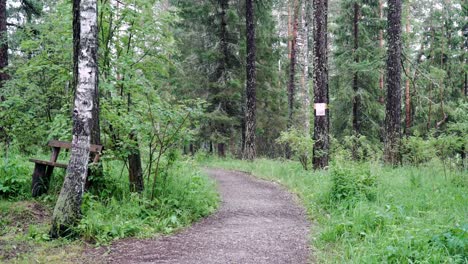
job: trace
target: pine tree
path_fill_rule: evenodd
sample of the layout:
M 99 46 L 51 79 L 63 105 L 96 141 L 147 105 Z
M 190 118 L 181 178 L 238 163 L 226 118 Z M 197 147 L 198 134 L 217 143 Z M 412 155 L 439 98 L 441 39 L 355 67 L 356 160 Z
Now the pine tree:
M 246 21 L 247 43 L 247 51 L 246 68 L 247 74 L 246 97 L 246 109 L 245 124 L 246 128 L 245 135 L 245 141 L 244 158 L 250 160 L 255 159 L 256 155 L 255 137 L 256 123 L 256 72 L 255 59 L 256 55 L 255 34 L 255 28 L 254 9 L 253 0 L 246 0 Z
M 401 133 L 400 129 L 401 115 L 401 18 L 402 4 L 401 0 L 389 0 L 388 19 L 387 18 L 388 27 L 387 31 L 388 39 L 387 78 L 387 94 L 386 107 L 385 130 L 384 160 L 386 163 L 395 165 L 400 162 L 400 155 L 399 150 Z
M 328 42 L 327 33 L 327 26 L 328 0 L 313 0 L 314 11 L 313 34 L 314 39 L 313 54 L 314 89 L 314 98 L 315 108 L 323 108 L 315 110 L 314 135 L 315 144 L 314 142 L 313 165 L 314 169 L 322 169 L 328 166 L 329 156 L 329 111 L 327 106 L 329 102 L 328 79 L 328 53 L 327 46 Z M 324 110 L 325 114 L 318 113 Z

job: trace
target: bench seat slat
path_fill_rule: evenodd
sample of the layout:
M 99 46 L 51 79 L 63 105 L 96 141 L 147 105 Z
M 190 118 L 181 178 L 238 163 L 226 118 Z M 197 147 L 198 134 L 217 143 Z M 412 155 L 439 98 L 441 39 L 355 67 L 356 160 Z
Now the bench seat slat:
M 52 147 L 56 147 L 66 149 L 71 149 L 72 145 L 71 142 L 62 141 L 56 140 L 50 140 L 48 144 L 48 146 Z M 89 148 L 90 152 L 94 152 L 94 153 L 102 151 L 103 147 L 102 145 L 97 145 L 91 144 Z
M 55 167 L 65 168 L 65 169 L 69 166 L 66 164 L 54 162 L 46 161 L 35 159 L 29 159 L 29 161 L 39 164 L 45 165 L 49 165 Z

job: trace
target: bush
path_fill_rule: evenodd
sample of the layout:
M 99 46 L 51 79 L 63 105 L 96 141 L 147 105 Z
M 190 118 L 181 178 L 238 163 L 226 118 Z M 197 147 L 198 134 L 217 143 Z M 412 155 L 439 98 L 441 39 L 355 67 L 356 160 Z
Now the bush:
M 0 196 L 8 198 L 18 196 L 25 195 L 29 192 L 29 188 L 31 183 L 30 175 L 31 173 L 30 169 L 26 164 L 26 162 L 13 158 L 12 159 L 3 161 L 3 164 L 0 164 Z
M 328 196 L 330 201 L 336 202 L 347 201 L 354 202 L 362 199 L 373 200 L 375 199 L 376 193 L 377 181 L 375 176 L 371 174 L 370 168 L 368 164 L 362 164 L 354 163 L 342 166 L 335 163 L 332 167 L 330 174 L 331 176 L 332 186 Z
M 281 144 L 288 145 L 293 153 L 299 160 L 302 166 L 306 170 L 308 170 L 312 160 L 314 142 L 310 135 L 304 133 L 304 132 L 294 128 L 290 129 L 291 130 L 281 132 L 281 136 L 277 139 L 277 143 Z

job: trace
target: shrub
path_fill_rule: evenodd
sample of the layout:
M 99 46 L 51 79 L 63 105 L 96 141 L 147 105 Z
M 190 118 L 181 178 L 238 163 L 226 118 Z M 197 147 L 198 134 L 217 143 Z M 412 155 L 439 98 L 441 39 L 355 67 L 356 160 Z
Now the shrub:
M 288 145 L 293 153 L 299 160 L 302 166 L 306 170 L 308 170 L 310 165 L 313 151 L 314 142 L 310 135 L 304 133 L 304 132 L 294 128 L 290 129 L 291 130 L 281 132 L 281 136 L 277 139 L 277 143 L 281 144 Z
M 334 202 L 349 201 L 354 202 L 362 199 L 373 200 L 375 199 L 376 193 L 377 180 L 375 176 L 371 174 L 370 168 L 368 164 L 363 164 L 353 163 L 349 165 L 339 165 L 336 163 L 332 166 L 331 173 L 332 188 L 329 193 L 329 200 Z
M 30 178 L 29 176 L 31 172 L 29 168 L 26 163 L 16 159 L 12 158 L 12 159 L 4 161 L 4 163 L 0 165 L 0 196 L 5 197 L 14 197 L 28 194 L 30 183 Z

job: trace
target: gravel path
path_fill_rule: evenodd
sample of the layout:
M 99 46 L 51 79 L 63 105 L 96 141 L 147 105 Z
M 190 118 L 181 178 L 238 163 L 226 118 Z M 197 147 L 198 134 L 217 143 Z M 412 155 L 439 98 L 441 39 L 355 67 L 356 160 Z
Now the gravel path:
M 298 206 L 294 197 L 277 184 L 256 179 L 243 173 L 227 171 L 218 169 L 207 169 L 208 174 L 217 181 L 222 200 L 219 211 L 213 215 L 174 235 L 151 240 L 128 240 L 119 242 L 113 245 L 107 259 L 107 263 L 170 263 L 174 264 L 217 263 L 266 263 L 270 264 L 279 263 L 307 263 L 310 254 L 308 246 L 308 234 L 309 226 L 303 209 Z

